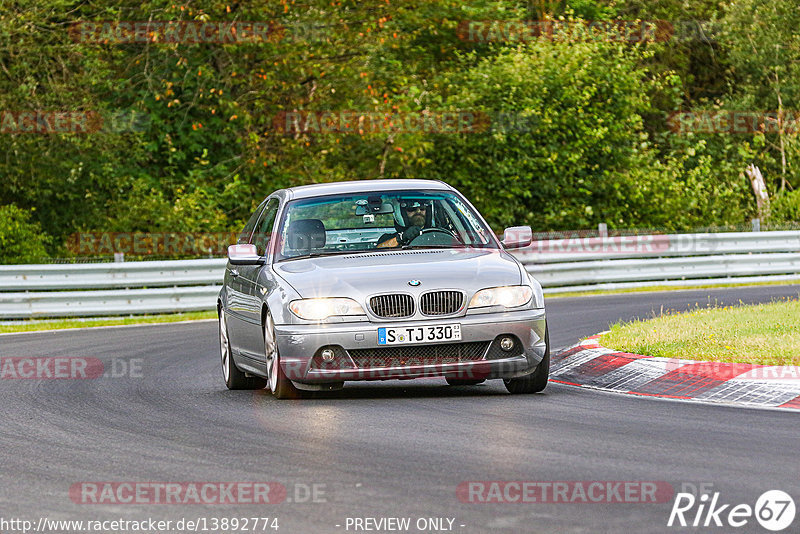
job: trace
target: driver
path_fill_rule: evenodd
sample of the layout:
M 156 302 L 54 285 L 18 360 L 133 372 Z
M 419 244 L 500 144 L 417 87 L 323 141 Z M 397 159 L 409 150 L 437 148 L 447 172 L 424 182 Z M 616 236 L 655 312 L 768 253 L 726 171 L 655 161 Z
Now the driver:
M 432 227 L 431 222 L 431 211 L 429 202 L 422 200 L 400 200 L 398 208 L 395 217 L 395 225 L 396 233 L 391 233 L 383 234 L 378 241 L 377 248 L 391 247 L 395 247 L 409 244 L 413 240 L 420 235 L 422 229 Z M 399 217 L 396 215 L 399 211 Z

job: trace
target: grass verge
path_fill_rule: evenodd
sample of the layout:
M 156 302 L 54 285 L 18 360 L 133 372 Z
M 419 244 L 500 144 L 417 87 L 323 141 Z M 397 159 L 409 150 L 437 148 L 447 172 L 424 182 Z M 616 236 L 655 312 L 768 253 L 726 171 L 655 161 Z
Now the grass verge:
M 658 357 L 677 358 L 706 361 L 735 362 L 770 365 L 800 365 L 800 301 L 786 299 L 764 304 L 721 307 L 698 308 L 684 313 L 664 315 L 648 320 L 616 324 L 599 340 L 602 346 L 615 350 Z
M 545 293 L 545 299 L 550 299 L 566 297 L 577 297 L 603 295 L 673 291 L 681 291 L 707 289 L 717 289 L 741 287 L 772 286 L 784 286 L 797 285 L 800 294 L 800 281 L 780 281 L 741 283 L 690 285 L 674 286 L 676 285 L 658 285 L 643 287 L 600 290 L 591 290 L 575 291 L 551 294 Z
M 216 311 L 203 311 L 201 312 L 193 312 L 157 315 L 150 315 L 107 318 L 94 318 L 82 319 L 72 318 L 45 320 L 24 320 L 8 324 L 0 324 L 0 333 L 13 333 L 48 330 L 82 328 L 102 326 L 131 325 L 165 323 L 216 318 Z

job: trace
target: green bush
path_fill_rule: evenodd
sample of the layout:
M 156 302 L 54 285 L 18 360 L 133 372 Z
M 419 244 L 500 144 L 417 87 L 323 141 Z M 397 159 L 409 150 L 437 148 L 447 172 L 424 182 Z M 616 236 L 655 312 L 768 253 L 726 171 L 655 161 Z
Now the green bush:
M 527 223 L 538 230 L 585 228 L 603 221 L 613 226 L 648 226 L 664 222 L 670 216 L 659 209 L 660 195 L 671 193 L 644 127 L 642 115 L 650 111 L 648 92 L 658 81 L 650 79 L 640 60 L 648 53 L 639 48 L 604 42 L 537 42 L 487 58 L 467 57 L 465 62 L 475 64 L 463 74 L 455 75 L 448 85 L 454 88 L 446 101 L 450 109 L 485 111 L 494 120 L 488 132 L 438 136 L 430 152 L 429 174 L 462 189 L 496 227 Z
M 778 193 L 772 198 L 771 205 L 770 222 L 773 224 L 800 223 L 800 190 L 794 190 L 796 191 Z
M 33 263 L 47 257 L 46 248 L 48 241 L 47 237 L 42 231 L 38 223 L 31 222 L 31 212 L 19 208 L 12 204 L 0 206 L 0 264 L 10 264 Z

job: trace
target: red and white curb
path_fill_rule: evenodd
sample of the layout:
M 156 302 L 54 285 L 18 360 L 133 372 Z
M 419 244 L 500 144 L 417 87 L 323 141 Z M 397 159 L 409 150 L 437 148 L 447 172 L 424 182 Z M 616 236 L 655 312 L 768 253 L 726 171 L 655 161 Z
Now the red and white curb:
M 705 402 L 800 410 L 800 366 L 770 366 L 740 363 L 710 362 L 645 356 L 615 351 L 598 345 L 599 334 L 556 354 L 551 364 L 550 379 L 555 382 L 631 394 Z

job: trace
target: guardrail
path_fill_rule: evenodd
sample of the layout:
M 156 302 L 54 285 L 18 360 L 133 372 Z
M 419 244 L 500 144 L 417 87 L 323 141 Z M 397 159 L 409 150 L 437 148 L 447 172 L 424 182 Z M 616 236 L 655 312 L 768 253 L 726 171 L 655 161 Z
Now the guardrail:
M 206 284 L 221 283 L 223 270 L 226 264 L 226 259 L 205 259 L 201 260 L 124 262 L 116 263 L 37 265 L 0 265 L 0 291 L 15 291 L 93 289 L 188 286 Z
M 525 263 L 555 263 L 610 259 L 704 256 L 710 256 L 722 254 L 740 254 L 800 252 L 800 231 L 776 231 L 774 232 L 755 232 L 647 235 L 601 237 L 583 237 L 577 234 L 561 239 L 535 240 L 531 246 L 514 254 Z
M 546 293 L 653 286 L 741 283 L 800 280 L 800 231 L 713 234 L 686 234 L 610 237 L 576 237 L 535 241 L 531 246 L 514 252 L 530 273 L 542 283 Z M 182 312 L 213 310 L 226 263 L 225 259 L 129 262 L 98 264 L 37 265 L 0 266 L 0 319 Z
M 0 293 L 0 318 L 10 319 L 48 317 L 62 317 L 168 313 L 213 310 L 221 286 L 205 286 L 119 290 L 37 292 L 22 292 Z

